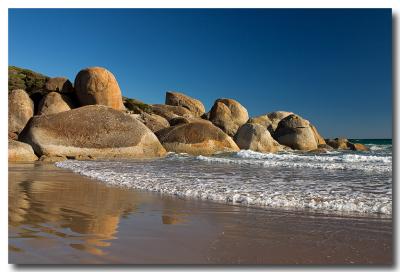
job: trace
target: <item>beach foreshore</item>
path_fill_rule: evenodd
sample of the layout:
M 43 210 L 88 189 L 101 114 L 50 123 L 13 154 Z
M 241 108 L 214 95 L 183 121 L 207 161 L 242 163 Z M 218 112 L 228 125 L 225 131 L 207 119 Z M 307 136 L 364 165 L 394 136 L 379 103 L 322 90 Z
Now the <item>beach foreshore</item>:
M 105 184 L 56 167 L 50 163 L 14 163 L 9 165 L 9 262 L 15 264 L 227 264 L 374 264 L 389 265 L 393 263 L 392 219 L 360 216 L 336 216 L 324 214 L 279 210 L 268 210 L 242 207 L 189 199 L 180 199 L 176 197 L 109 186 Z

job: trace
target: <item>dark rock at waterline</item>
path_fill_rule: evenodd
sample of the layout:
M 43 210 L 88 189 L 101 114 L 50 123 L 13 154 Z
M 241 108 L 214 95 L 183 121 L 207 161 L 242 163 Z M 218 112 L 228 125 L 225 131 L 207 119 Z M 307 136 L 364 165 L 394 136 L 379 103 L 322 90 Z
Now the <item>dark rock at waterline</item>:
M 283 149 L 281 145 L 276 141 L 272 137 L 269 132 L 264 126 L 257 124 L 247 123 L 240 127 L 234 137 L 234 140 L 240 149 L 247 149 L 259 152 L 265 152 L 263 153 L 282 151 Z
M 38 159 L 30 145 L 25 143 L 10 139 L 8 141 L 8 161 L 11 162 L 28 162 L 35 161 Z
M 368 151 L 370 149 L 369 148 L 362 144 L 358 143 L 353 143 L 348 140 L 349 139 L 343 138 L 337 138 L 333 139 L 325 139 L 326 143 L 330 146 L 335 149 L 344 150 L 364 151 Z
M 317 149 L 318 144 L 316 138 L 312 129 L 308 121 L 295 114 L 291 114 L 280 121 L 273 136 L 280 144 L 288 146 L 293 149 L 302 150 L 312 150 Z

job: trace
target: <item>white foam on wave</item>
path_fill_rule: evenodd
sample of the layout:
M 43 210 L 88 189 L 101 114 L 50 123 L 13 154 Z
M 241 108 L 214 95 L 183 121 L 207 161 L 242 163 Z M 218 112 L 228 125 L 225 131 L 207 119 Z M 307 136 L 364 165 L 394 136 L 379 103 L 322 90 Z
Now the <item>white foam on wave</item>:
M 221 202 L 261 207 L 304 209 L 310 209 L 335 212 L 352 212 L 370 214 L 382 214 L 391 215 L 392 211 L 391 178 L 391 172 L 374 171 L 366 173 L 350 171 L 342 171 L 342 163 L 353 164 L 377 163 L 388 164 L 383 158 L 373 158 L 369 160 L 362 155 L 350 154 L 341 154 L 342 158 L 330 158 L 323 156 L 313 156 L 289 153 L 285 154 L 264 154 L 251 151 L 241 151 L 229 157 L 212 157 L 171 154 L 166 158 L 158 160 L 142 162 L 136 161 L 74 161 L 70 160 L 56 163 L 58 167 L 66 168 L 83 175 L 105 182 L 106 184 L 156 192 L 182 197 L 204 199 Z M 238 164 L 249 163 L 253 167 L 234 167 Z M 332 172 L 320 171 L 317 168 L 336 170 Z M 300 168 L 293 172 L 293 166 Z
M 267 167 L 273 167 L 308 168 L 332 170 L 354 170 L 367 171 L 390 172 L 392 171 L 392 156 L 382 156 L 340 153 L 340 152 L 323 155 L 317 154 L 319 155 L 288 153 L 261 153 L 249 150 L 240 150 L 239 152 L 235 153 L 230 157 L 218 157 L 214 156 L 210 157 L 204 156 L 197 156 L 198 160 L 216 163 L 239 164 L 255 165 Z

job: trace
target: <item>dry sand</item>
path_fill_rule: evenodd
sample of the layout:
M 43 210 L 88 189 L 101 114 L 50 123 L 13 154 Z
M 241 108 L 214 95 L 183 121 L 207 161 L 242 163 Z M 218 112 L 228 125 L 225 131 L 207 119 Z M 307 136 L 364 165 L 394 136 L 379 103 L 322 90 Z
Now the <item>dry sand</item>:
M 237 264 L 391 264 L 393 252 L 392 239 L 392 220 L 381 218 L 349 217 L 330 216 L 321 214 L 247 208 L 193 200 L 185 200 L 153 193 L 110 187 L 102 183 L 74 174 L 67 170 L 57 168 L 51 164 L 37 163 L 33 164 L 9 164 L 9 263 L 18 264 Z

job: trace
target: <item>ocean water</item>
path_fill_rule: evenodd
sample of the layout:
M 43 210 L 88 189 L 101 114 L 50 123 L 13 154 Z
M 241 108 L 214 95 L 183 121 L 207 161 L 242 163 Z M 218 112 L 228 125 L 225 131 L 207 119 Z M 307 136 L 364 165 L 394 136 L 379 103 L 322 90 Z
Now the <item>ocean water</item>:
M 353 140 L 353 142 L 365 143 L 371 150 L 367 152 L 343 151 L 334 151 L 323 154 L 314 154 L 296 151 L 271 154 L 265 154 L 247 150 L 231 153 L 223 153 L 212 156 L 193 156 L 185 154 L 169 153 L 165 158 L 150 160 L 90 161 L 69 160 L 56 163 L 58 167 L 65 168 L 113 186 L 120 186 L 140 190 L 151 191 L 180 197 L 207 200 L 230 204 L 251 206 L 259 208 L 274 208 L 304 211 L 313 211 L 344 215 L 376 216 L 391 217 L 392 213 L 392 140 Z

